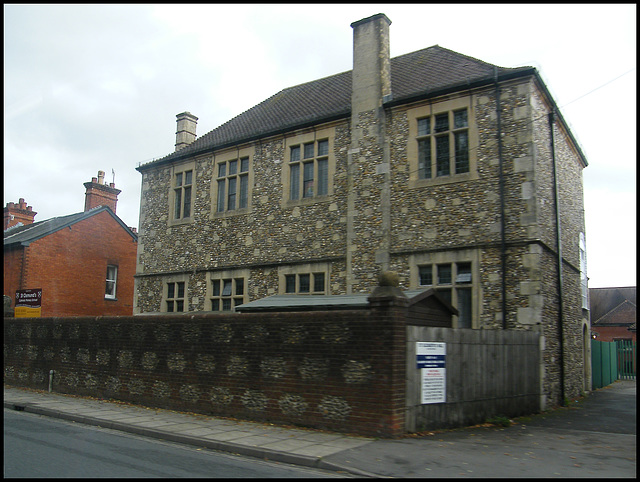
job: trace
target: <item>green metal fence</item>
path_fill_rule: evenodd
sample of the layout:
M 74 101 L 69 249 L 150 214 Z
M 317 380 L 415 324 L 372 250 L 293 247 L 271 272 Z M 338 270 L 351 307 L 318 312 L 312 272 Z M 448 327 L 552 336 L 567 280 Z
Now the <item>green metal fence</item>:
M 616 342 L 603 342 L 596 340 L 592 340 L 591 349 L 592 347 L 592 388 L 595 389 L 601 388 L 610 384 L 617 380 L 618 375 Z
M 632 380 L 636 380 L 636 342 L 632 340 L 615 340 L 617 355 L 618 379 Z
M 614 342 L 605 342 L 592 340 L 591 346 L 592 350 L 592 385 L 593 389 L 601 388 L 610 384 L 619 379 L 632 380 L 636 380 L 636 342 L 631 340 L 618 340 Z

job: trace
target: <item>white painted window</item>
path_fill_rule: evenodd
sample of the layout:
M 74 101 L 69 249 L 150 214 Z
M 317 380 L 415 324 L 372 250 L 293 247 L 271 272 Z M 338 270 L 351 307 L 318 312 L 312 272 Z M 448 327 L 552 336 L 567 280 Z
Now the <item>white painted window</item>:
M 117 266 L 112 265 L 108 265 L 107 268 L 106 278 L 105 299 L 116 299 L 117 274 Z

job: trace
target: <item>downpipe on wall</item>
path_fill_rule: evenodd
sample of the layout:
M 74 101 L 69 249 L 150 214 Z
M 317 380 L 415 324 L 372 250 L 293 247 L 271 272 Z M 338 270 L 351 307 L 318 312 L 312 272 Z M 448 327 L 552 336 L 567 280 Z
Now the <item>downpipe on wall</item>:
M 550 136 L 550 149 L 553 173 L 553 181 L 554 203 L 556 226 L 557 266 L 557 283 L 558 305 L 558 333 L 559 343 L 560 373 L 560 394 L 561 398 L 560 402 L 561 406 L 565 406 L 565 377 L 564 360 L 563 297 L 562 245 L 561 244 L 561 232 L 557 167 L 555 154 L 554 127 L 555 118 L 553 109 L 548 115 Z

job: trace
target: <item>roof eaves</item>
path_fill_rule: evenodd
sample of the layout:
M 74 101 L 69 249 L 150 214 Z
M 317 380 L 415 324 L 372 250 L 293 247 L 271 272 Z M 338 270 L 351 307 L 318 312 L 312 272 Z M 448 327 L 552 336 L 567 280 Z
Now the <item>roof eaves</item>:
M 319 124 L 331 122 L 350 117 L 350 110 L 346 110 L 327 116 L 310 119 L 305 122 L 292 123 L 281 127 L 277 129 L 261 131 L 256 133 L 221 144 L 204 146 L 196 149 L 190 149 L 187 147 L 179 151 L 170 154 L 164 157 L 135 168 L 138 172 L 141 172 L 167 164 L 176 163 L 187 159 L 241 144 L 249 143 L 264 138 L 280 135 L 295 129 L 302 129 Z

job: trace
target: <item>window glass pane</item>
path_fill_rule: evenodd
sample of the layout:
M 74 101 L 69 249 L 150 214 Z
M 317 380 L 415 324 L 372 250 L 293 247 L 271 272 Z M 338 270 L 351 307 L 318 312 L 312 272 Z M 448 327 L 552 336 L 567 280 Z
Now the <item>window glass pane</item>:
M 223 287 L 222 296 L 231 296 L 232 292 L 232 280 L 228 279 L 223 281 Z
M 422 140 L 418 141 L 418 174 L 420 179 L 427 179 L 431 178 L 431 138 L 427 138 Z
M 176 191 L 175 189 L 175 199 L 174 214 L 174 218 L 176 219 L 180 219 L 181 215 L 182 195 L 182 191 L 181 189 L 177 189 Z
M 241 162 L 240 167 L 240 172 L 248 172 L 249 168 L 249 158 L 247 157 L 248 158 L 243 158 L 239 161 Z
M 182 298 L 184 297 L 184 293 L 185 283 L 183 282 L 178 282 L 177 285 L 177 296 L 178 298 Z
M 457 289 L 458 303 L 457 308 L 459 312 L 458 321 L 458 328 L 471 328 L 471 288 L 465 288 L 463 289 Z
M 212 296 L 220 296 L 220 281 L 218 280 L 212 280 Z
M 307 159 L 314 157 L 314 143 L 304 144 L 304 158 Z
M 300 160 L 300 146 L 293 146 L 295 147 L 291 147 L 290 158 L 290 162 L 296 162 Z
M 237 178 L 228 178 L 229 185 L 228 186 L 228 199 L 227 210 L 234 210 L 236 206 L 236 184 Z
M 435 120 L 435 132 L 437 133 L 441 132 L 445 132 L 449 130 L 449 114 L 447 113 L 443 113 L 445 114 L 440 114 L 436 115 Z
M 174 310 L 174 302 L 172 301 L 167 301 L 167 312 L 173 312 Z
M 239 296 L 244 294 L 244 279 L 242 278 L 238 278 L 240 279 L 235 279 L 235 295 Z
M 419 284 L 427 286 L 433 284 L 432 265 L 425 266 L 419 266 L 419 280 L 420 278 Z
M 311 197 L 315 194 L 313 192 L 314 170 L 314 166 L 313 162 L 309 162 L 304 164 L 304 170 L 303 174 L 304 178 L 303 185 L 303 197 Z
M 218 177 L 225 177 L 226 175 L 226 163 L 222 163 L 218 165 Z
M 455 148 L 455 167 L 456 173 L 460 173 L 469 172 L 468 138 L 468 132 L 464 131 L 465 132 L 459 132 L 454 134 Z
M 111 281 L 106 281 L 105 295 L 112 297 L 116 296 L 115 295 L 115 282 Z
M 175 305 L 176 309 L 175 311 L 178 312 L 183 312 L 184 310 L 184 301 L 182 300 L 177 300 Z
M 302 293 L 309 293 L 310 291 L 310 275 L 308 274 L 303 274 L 299 275 L 299 292 Z
M 217 211 L 219 212 L 223 212 L 224 210 L 225 196 L 225 185 L 226 181 L 224 180 L 219 180 L 218 183 L 218 190 Z
M 240 191 L 239 208 L 246 208 L 248 204 L 248 177 L 249 176 L 245 175 L 240 177 Z
M 186 171 L 185 174 L 185 185 L 191 185 L 192 183 L 192 171 Z
M 168 283 L 167 288 L 167 298 L 174 298 L 175 296 L 175 284 L 173 283 Z
M 452 280 L 452 272 L 450 264 L 445 264 L 443 265 L 437 265 L 438 284 L 451 284 Z
M 442 176 L 450 174 L 449 152 L 449 139 L 448 134 L 444 136 L 436 137 L 436 162 L 437 176 Z
M 328 159 L 318 160 L 318 189 L 317 195 L 328 195 Z
M 220 300 L 216 299 L 213 299 L 212 302 L 212 311 L 219 311 L 220 309 Z
M 189 217 L 190 215 L 191 193 L 191 187 L 185 187 L 184 190 L 184 203 L 183 214 L 183 218 Z
M 314 292 L 321 292 L 325 291 L 325 278 L 324 273 L 315 273 L 313 274 L 314 284 L 314 289 L 313 287 Z
M 457 263 L 457 270 L 456 283 L 471 283 L 472 280 L 471 265 L 470 263 Z
M 229 175 L 233 175 L 237 173 L 237 160 L 233 160 L 229 162 Z
M 323 141 L 318 141 L 318 156 L 323 156 L 328 155 L 328 150 L 329 148 L 328 144 L 328 140 L 321 140 Z
M 288 293 L 295 293 L 295 275 L 285 275 L 285 292 Z
M 227 298 L 222 300 L 222 311 L 230 311 L 231 309 L 231 299 Z
M 438 292 L 438 294 L 446 301 L 450 304 L 451 304 L 452 300 L 452 296 L 451 289 L 440 289 L 436 291 Z
M 454 128 L 460 128 L 467 127 L 468 125 L 467 114 L 467 110 L 466 109 L 454 112 Z
M 299 199 L 299 192 L 300 188 L 299 184 L 300 178 L 300 168 L 299 163 L 291 166 L 290 190 L 290 199 L 295 200 Z
M 430 118 L 424 118 L 422 119 L 418 119 L 418 136 L 428 135 L 431 133 L 430 130 Z
M 176 187 L 182 186 L 182 173 L 176 174 L 176 178 L 175 176 L 176 182 Z
M 239 306 L 243 304 L 243 299 L 241 298 L 234 298 L 233 301 L 234 307 L 237 306 Z

